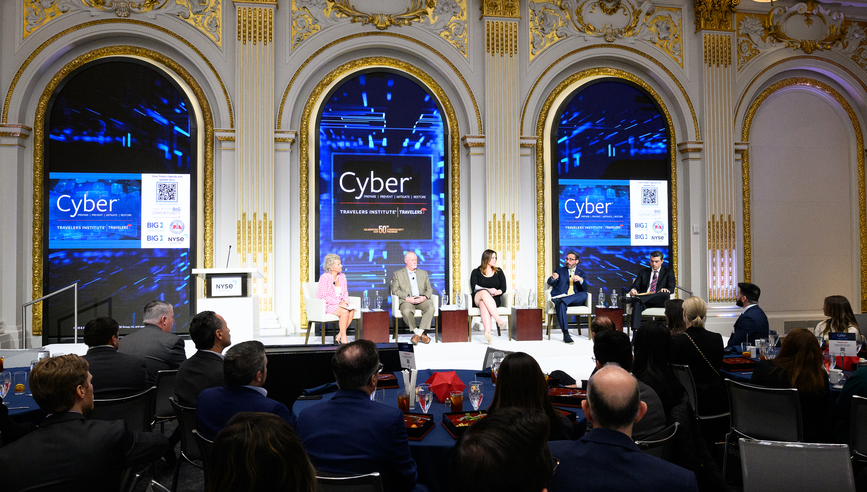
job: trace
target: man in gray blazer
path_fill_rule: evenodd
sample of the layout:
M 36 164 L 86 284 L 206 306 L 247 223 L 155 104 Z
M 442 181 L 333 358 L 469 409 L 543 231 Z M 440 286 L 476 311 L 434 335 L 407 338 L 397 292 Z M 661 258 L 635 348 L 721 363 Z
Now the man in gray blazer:
M 143 315 L 144 327 L 120 339 L 118 352 L 145 358 L 149 384 L 154 385 L 158 371 L 177 369 L 186 359 L 183 340 L 171 333 L 175 322 L 172 305 L 166 302 L 155 300 L 145 306 Z
M 433 291 L 429 281 L 429 273 L 417 268 L 418 260 L 417 255 L 412 252 L 407 252 L 404 259 L 406 267 L 394 272 L 391 284 L 391 294 L 397 296 L 400 300 L 399 309 L 406 324 L 415 333 L 411 340 L 415 346 L 420 341 L 426 344 L 430 342 L 430 338 L 425 334 L 425 330 L 430 328 L 431 322 L 436 308 L 431 301 Z M 416 310 L 422 310 L 421 324 L 417 328 L 414 314 Z

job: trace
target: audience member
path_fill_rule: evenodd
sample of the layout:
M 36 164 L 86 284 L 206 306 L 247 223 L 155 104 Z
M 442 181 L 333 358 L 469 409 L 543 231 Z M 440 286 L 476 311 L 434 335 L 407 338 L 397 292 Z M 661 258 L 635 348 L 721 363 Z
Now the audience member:
M 683 315 L 683 299 L 669 299 L 664 303 L 667 326 L 672 336 L 676 336 L 681 334 L 687 329 Z
M 582 408 L 588 421 L 594 424 L 594 430 L 586 434 L 578 441 L 562 441 L 549 443 L 551 454 L 560 460 L 548 488 L 551 492 L 572 491 L 581 492 L 634 490 L 667 492 L 699 490 L 694 473 L 643 452 L 633 443 L 632 432 L 634 423 L 640 420 L 646 411 L 646 404 L 640 400 L 637 380 L 622 368 L 612 364 L 604 367 L 591 377 L 588 384 L 587 399 L 582 402 Z
M 119 343 L 118 352 L 144 358 L 146 365 L 149 386 L 154 384 L 158 371 L 177 369 L 186 358 L 184 347 L 184 341 L 171 332 L 175 322 L 172 304 L 154 299 L 145 306 L 143 316 L 144 327 L 122 338 Z
M 632 372 L 634 359 L 628 335 L 618 331 L 607 331 L 599 334 L 593 347 L 597 371 L 609 363 L 615 363 L 628 372 Z M 632 434 L 635 440 L 643 440 L 663 430 L 666 426 L 666 414 L 660 398 L 652 388 L 640 380 L 638 382 L 640 399 L 646 406 L 647 410 L 643 417 L 635 423 Z M 643 330 L 644 325 L 638 330 Z
M 284 420 L 270 413 L 254 412 L 240 412 L 228 421 L 225 428 L 217 434 L 211 450 L 206 492 L 239 492 L 258 491 L 313 492 L 317 489 L 315 471 L 296 433 Z
M 201 392 L 196 403 L 196 411 L 197 431 L 206 438 L 213 439 L 232 417 L 240 412 L 263 412 L 275 414 L 294 427 L 295 421 L 290 409 L 280 402 L 267 398 L 267 390 L 263 388 L 267 375 L 267 358 L 263 344 L 258 341 L 246 341 L 233 346 L 226 352 L 223 367 L 225 386 L 208 388 Z
M 824 298 L 823 314 L 829 318 L 817 324 L 814 330 L 815 337 L 821 337 L 826 341 L 829 337 L 829 333 L 855 333 L 860 340 L 860 332 L 857 321 L 851 306 L 847 298 L 839 295 L 835 295 Z
M 83 490 L 92 491 L 119 491 L 121 474 L 128 467 L 153 461 L 166 451 L 169 441 L 162 434 L 130 432 L 123 421 L 87 420 L 84 415 L 93 408 L 93 385 L 87 361 L 77 355 L 64 355 L 41 360 L 30 373 L 29 382 L 33 397 L 42 410 L 49 414 L 39 428 L 10 445 L 0 448 L 0 480 L 3 490 L 13 492 L 26 490 L 57 491 Z
M 723 413 L 728 410 L 728 397 L 723 381 L 718 371 L 722 363 L 724 349 L 721 335 L 704 329 L 707 307 L 705 301 L 699 297 L 694 296 L 685 300 L 683 305 L 685 321 L 688 327 L 684 334 L 673 338 L 671 362 L 675 364 L 688 365 L 691 371 L 696 387 L 698 406 L 697 411 L 704 415 Z
M 805 442 L 828 442 L 829 438 L 825 420 L 829 405 L 830 389 L 828 376 L 824 369 L 823 354 L 813 334 L 808 329 L 800 328 L 792 331 L 784 337 L 780 351 L 775 359 L 762 361 L 754 369 L 750 382 L 758 385 L 776 388 L 797 388 L 799 395 L 803 429 Z
M 833 408 L 834 434 L 836 442 L 845 443 L 849 444 L 850 417 L 851 413 L 852 397 L 855 396 L 867 397 L 867 365 L 862 365 L 847 378 Z
M 320 472 L 343 474 L 359 474 L 380 472 L 385 491 L 408 491 L 414 488 L 417 476 L 416 464 L 411 456 L 403 414 L 398 408 L 371 401 L 370 395 L 376 388 L 381 366 L 375 344 L 368 340 L 360 339 L 340 347 L 332 359 L 332 367 L 339 389 L 333 398 L 310 407 L 300 413 L 296 427 L 297 432 L 316 470 Z
M 175 384 L 175 393 L 181 406 L 195 407 L 199 393 L 208 388 L 224 386 L 225 382 L 223 371 L 223 357 L 222 352 L 231 345 L 230 331 L 224 318 L 212 311 L 203 311 L 194 316 L 191 320 L 189 334 L 198 350 L 194 355 L 180 365 Z
M 634 361 L 632 371 L 636 378 L 653 389 L 661 400 L 666 417 L 671 415 L 672 408 L 680 402 L 684 395 L 684 390 L 670 366 L 672 336 L 668 326 L 659 321 L 652 321 L 642 324 L 640 329 L 636 331 L 633 337 L 634 355 Z M 681 323 L 683 323 L 683 317 L 681 313 Z
M 100 317 L 87 322 L 84 329 L 84 342 L 89 348 L 84 358 L 88 363 L 90 372 L 93 377 L 94 385 L 94 398 L 99 399 L 106 399 L 130 396 L 145 390 L 149 388 L 145 360 L 140 357 L 117 352 L 119 325 L 114 319 L 107 317 Z
M 748 343 L 757 339 L 763 338 L 767 338 L 769 333 L 769 323 L 766 315 L 762 309 L 757 305 L 761 291 L 759 287 L 754 283 L 738 283 L 738 292 L 736 301 L 736 305 L 743 308 L 741 314 L 734 324 L 732 333 L 727 344 L 726 348 L 735 347 L 739 347 L 741 343 Z
M 459 439 L 452 453 L 449 468 L 449 480 L 452 492 L 543 492 L 557 467 L 557 460 L 551 456 L 545 437 L 548 432 L 548 420 L 542 412 L 512 406 L 491 414 L 467 429 Z
M 495 392 L 488 410 L 489 414 L 496 413 L 504 409 L 513 407 L 538 411 L 546 415 L 550 422 L 549 427 L 548 440 L 555 440 L 574 439 L 574 430 L 573 423 L 565 416 L 553 408 L 548 392 L 548 384 L 542 371 L 535 359 L 522 351 L 506 355 L 500 366 Z
M 613 320 L 606 316 L 595 316 L 591 322 L 589 332 L 591 341 L 594 340 L 596 335 L 601 332 L 611 330 L 617 330 Z

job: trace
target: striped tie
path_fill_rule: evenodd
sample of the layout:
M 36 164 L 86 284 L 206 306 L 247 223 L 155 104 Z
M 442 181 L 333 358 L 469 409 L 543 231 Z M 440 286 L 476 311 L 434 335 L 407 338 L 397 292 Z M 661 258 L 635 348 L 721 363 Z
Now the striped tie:
M 657 284 L 657 271 L 654 271 L 654 273 L 652 279 L 649 292 L 654 293 L 656 292 Z

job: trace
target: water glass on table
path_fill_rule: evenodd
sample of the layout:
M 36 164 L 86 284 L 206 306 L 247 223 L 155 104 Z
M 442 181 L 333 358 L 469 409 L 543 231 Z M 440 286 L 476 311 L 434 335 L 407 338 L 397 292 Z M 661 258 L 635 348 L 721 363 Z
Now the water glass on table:
M 0 398 L 5 398 L 7 394 L 12 382 L 12 375 L 9 371 L 5 371 L 0 374 Z
M 23 395 L 26 390 L 26 385 L 27 373 L 22 371 L 23 372 L 15 372 L 13 375 L 14 395 Z
M 478 410 L 481 404 L 483 397 L 482 386 L 482 382 L 473 380 L 469 384 L 469 398 L 472 405 L 474 411 Z
M 421 407 L 422 413 L 427 413 L 430 407 L 432 399 L 432 392 L 430 384 L 427 383 L 423 383 L 416 386 L 416 393 L 419 405 Z

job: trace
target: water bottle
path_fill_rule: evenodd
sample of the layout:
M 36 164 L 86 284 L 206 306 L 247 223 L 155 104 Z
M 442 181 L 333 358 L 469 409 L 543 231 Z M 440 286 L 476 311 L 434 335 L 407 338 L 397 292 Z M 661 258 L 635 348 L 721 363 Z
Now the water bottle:
M 535 305 L 536 301 L 534 294 L 534 290 L 530 289 L 528 295 L 527 301 L 527 306 L 531 308 Z
M 598 307 L 600 307 L 604 308 L 605 306 L 605 297 L 604 292 L 602 287 L 600 287 L 599 291 L 597 308 Z
M 613 308 L 617 308 L 618 306 L 618 294 L 616 290 L 612 292 L 611 297 L 611 307 Z
M 382 302 L 382 298 L 378 292 L 377 290 L 376 292 L 375 303 L 376 309 L 377 311 L 381 310 Z
M 513 291 L 513 300 L 512 305 L 517 308 L 522 307 L 519 295 L 519 292 L 517 287 L 515 287 Z
M 362 301 L 362 310 L 365 311 L 369 311 L 370 305 L 370 301 L 367 290 L 365 290 L 363 294 Z
M 443 308 L 444 307 L 448 306 L 448 302 L 449 300 L 447 292 L 448 291 L 444 288 L 442 291 L 442 298 L 441 303 Z

